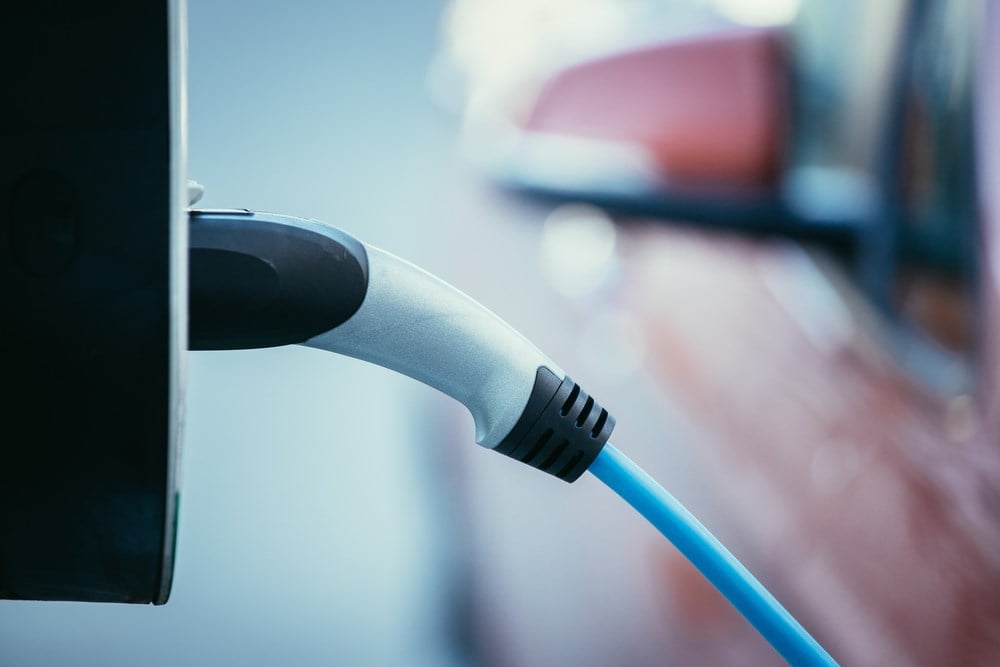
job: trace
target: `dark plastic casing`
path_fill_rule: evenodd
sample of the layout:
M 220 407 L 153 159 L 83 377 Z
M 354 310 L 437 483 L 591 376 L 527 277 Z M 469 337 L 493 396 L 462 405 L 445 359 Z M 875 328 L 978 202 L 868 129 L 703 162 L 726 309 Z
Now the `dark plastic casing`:
M 0 598 L 148 603 L 165 603 L 170 591 L 177 506 L 176 475 L 183 359 L 186 348 L 186 235 L 183 112 L 184 4 L 176 0 L 98 0 L 94 2 L 6 3 L 0 23 L 0 58 L 4 90 L 0 118 L 0 348 L 4 400 L 0 404 Z

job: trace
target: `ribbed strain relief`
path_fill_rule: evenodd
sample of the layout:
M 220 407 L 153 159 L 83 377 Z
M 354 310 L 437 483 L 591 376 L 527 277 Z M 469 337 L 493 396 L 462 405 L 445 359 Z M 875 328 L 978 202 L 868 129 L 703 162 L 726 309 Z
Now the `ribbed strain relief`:
M 572 483 L 587 470 L 609 438 L 615 424 L 614 417 L 568 376 L 561 380 L 547 367 L 539 367 L 532 393 L 522 414 L 512 431 L 494 450 Z

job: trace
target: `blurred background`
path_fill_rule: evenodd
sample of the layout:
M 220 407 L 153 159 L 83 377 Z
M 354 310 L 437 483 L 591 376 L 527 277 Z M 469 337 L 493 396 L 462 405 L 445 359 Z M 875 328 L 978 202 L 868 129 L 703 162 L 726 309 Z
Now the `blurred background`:
M 754 0 L 453 0 L 449 2 L 282 3 L 189 0 L 189 176 L 207 187 L 199 206 L 248 208 L 322 219 L 428 269 L 480 300 L 537 344 L 617 415 L 614 441 L 686 504 L 844 665 L 985 665 L 1000 662 L 1000 320 L 1000 124 L 1000 9 L 991 2 Z M 422 385 L 383 369 L 303 347 L 189 354 L 177 559 L 171 600 L 165 607 L 25 602 L 0 604 L 0 665 L 78 665 L 772 665 L 781 661 L 747 623 L 650 527 L 588 475 L 570 487 L 475 446 L 472 420 L 464 409 Z

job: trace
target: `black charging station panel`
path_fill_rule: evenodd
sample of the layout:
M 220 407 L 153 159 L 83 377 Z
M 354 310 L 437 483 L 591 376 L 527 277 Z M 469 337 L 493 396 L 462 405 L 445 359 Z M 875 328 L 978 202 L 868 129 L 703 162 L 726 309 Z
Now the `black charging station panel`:
M 0 20 L 0 99 L 0 397 L 0 598 L 163 603 L 169 594 L 173 555 L 182 364 L 186 340 L 186 231 L 183 160 L 183 17 L 175 0 L 56 1 L 6 2 Z

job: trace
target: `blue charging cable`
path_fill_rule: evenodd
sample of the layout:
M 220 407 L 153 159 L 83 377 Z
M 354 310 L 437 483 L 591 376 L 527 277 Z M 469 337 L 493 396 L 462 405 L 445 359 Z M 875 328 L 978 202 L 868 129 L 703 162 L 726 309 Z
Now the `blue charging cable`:
M 836 666 L 836 662 L 820 645 L 763 586 L 684 506 L 631 460 L 608 442 L 588 470 L 621 497 L 659 530 L 736 608 L 760 633 L 788 663 L 794 666 Z

